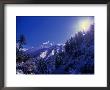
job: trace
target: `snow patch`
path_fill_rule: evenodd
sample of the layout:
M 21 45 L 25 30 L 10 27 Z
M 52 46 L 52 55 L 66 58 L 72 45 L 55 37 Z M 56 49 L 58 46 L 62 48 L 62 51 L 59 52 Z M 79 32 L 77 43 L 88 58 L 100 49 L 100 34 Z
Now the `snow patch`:
M 44 43 L 42 44 L 48 44 L 50 42 L 48 41 Z
M 83 33 L 83 37 L 85 34 L 86 33 Z
M 56 50 L 52 50 L 51 56 L 52 55 L 54 55 L 55 51 Z
M 28 49 L 27 48 L 23 48 L 22 51 L 27 51 Z
M 65 46 L 65 44 L 56 44 L 59 46 Z
M 59 46 L 61 46 L 61 44 L 56 44 Z
M 50 43 L 51 46 L 54 44 Z
M 57 53 L 59 53 L 59 49 L 57 49 Z
M 22 70 L 18 70 L 17 69 L 16 74 L 23 74 L 23 71 Z
M 47 54 L 48 51 L 45 51 L 41 53 L 40 56 L 41 58 L 45 58 Z

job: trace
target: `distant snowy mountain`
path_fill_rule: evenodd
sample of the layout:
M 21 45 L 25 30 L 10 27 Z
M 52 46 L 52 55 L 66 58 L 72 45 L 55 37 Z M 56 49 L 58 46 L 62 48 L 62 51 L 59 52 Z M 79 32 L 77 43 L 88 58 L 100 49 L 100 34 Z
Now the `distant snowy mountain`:
M 46 42 L 41 45 L 41 48 L 37 49 L 36 47 L 29 48 L 31 49 L 24 50 L 25 52 L 26 53 L 30 55 L 30 57 L 39 58 L 46 58 L 44 59 L 51 57 L 49 56 L 53 56 L 55 53 L 59 53 L 64 51 L 64 44 L 60 44 L 54 45 L 54 44 L 49 42 L 49 41 Z
M 45 42 L 41 45 L 41 48 L 48 48 L 52 46 L 54 46 L 52 45 L 54 44 L 49 41 Z

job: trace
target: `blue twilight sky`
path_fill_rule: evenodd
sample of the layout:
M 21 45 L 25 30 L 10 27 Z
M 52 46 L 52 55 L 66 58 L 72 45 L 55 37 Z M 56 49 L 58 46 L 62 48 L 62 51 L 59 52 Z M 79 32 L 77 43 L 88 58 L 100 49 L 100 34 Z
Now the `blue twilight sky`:
M 53 44 L 63 43 L 67 40 L 77 32 L 80 31 L 81 27 L 80 29 L 79 25 L 82 21 L 83 22 L 88 19 L 92 21 L 91 22 L 95 19 L 94 18 L 93 16 L 16 16 L 16 40 L 18 40 L 20 35 L 23 34 L 25 36 L 27 44 L 24 46 L 27 48 L 34 47 L 38 47 L 43 43 L 48 41 L 53 42 L 55 43 Z

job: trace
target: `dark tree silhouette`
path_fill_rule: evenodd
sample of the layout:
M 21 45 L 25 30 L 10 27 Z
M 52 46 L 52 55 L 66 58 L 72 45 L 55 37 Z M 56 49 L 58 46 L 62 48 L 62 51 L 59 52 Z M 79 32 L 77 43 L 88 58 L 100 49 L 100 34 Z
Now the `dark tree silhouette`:
M 23 45 L 27 44 L 26 43 L 26 39 L 24 35 L 22 35 L 24 34 L 20 35 L 20 37 L 18 41 L 17 40 L 18 46 L 18 48 L 19 50 L 23 48 Z
M 27 58 L 28 60 L 28 56 L 23 53 L 22 48 L 23 50 L 23 45 L 27 44 L 26 43 L 26 39 L 24 35 L 22 35 L 24 34 L 20 35 L 19 39 L 17 41 L 16 54 L 16 60 L 17 62 L 26 61 Z

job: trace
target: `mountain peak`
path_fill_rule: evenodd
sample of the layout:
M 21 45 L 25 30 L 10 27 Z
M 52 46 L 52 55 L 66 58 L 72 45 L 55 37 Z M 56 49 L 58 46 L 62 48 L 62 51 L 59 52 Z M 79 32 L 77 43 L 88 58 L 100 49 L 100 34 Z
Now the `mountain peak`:
M 54 46 L 52 45 L 54 44 L 49 41 L 45 42 L 41 45 L 41 48 L 48 48 L 52 46 Z

